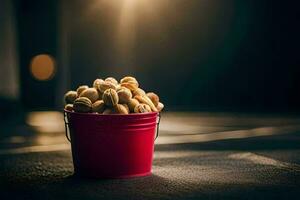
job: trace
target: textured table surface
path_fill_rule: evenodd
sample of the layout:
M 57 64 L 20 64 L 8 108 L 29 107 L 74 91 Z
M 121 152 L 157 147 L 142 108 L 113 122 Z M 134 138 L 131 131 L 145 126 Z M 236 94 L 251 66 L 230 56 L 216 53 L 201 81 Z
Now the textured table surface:
M 21 119 L 15 119 L 1 125 L 0 148 L 0 193 L 1 199 L 201 199 L 297 199 L 300 193 L 300 117 L 293 115 L 281 115 L 222 113 L 167 113 L 163 115 L 160 128 L 160 137 L 156 142 L 153 169 L 153 175 L 148 177 L 118 180 L 81 179 L 73 176 L 73 170 L 70 146 L 64 136 L 64 124 L 60 113 L 47 112 L 45 113 L 31 113 Z

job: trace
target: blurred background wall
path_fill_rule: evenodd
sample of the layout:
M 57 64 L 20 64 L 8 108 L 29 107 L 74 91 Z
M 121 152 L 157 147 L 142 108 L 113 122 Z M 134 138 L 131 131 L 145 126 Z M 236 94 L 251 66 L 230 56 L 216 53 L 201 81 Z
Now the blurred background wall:
M 215 110 L 296 111 L 300 110 L 299 101 L 300 81 L 298 77 L 300 60 L 299 51 L 299 5 L 296 1 L 258 0 L 249 1 L 229 0 L 92 0 L 55 1 L 22 0 L 8 1 L 0 1 L 1 15 L 0 26 L 1 80 L 11 80 L 0 86 L 2 99 L 11 93 L 18 98 L 23 107 L 30 109 L 60 109 L 62 95 L 68 89 L 75 89 L 80 84 L 90 84 L 98 77 L 114 76 L 120 78 L 125 75 L 132 75 L 137 77 L 143 88 L 159 93 L 168 110 Z M 31 66 L 36 55 L 42 55 L 36 62 L 36 67 Z M 16 53 L 11 56 L 6 56 L 9 50 Z M 37 70 L 35 76 L 31 69 Z M 5 92 L 10 86 L 9 93 Z
M 9 99 L 15 99 L 19 98 L 19 77 L 18 54 L 16 34 L 15 11 L 13 6 L 12 1 L 6 0 L 2 0 L 0 4 L 0 45 L 0 78 L 1 82 L 0 87 L 0 96 Z

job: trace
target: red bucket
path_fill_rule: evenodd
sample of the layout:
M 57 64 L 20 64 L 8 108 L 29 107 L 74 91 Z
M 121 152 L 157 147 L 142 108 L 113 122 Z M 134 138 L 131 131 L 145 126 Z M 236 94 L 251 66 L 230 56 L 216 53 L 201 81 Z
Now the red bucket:
M 102 115 L 90 113 L 82 113 L 70 112 L 65 110 L 66 134 L 68 139 L 71 143 L 74 171 L 76 175 L 87 177 L 102 178 L 128 178 L 133 177 L 146 176 L 151 174 L 154 146 L 154 141 L 158 135 L 158 126 L 156 137 L 155 134 L 156 126 L 159 122 L 159 114 L 155 112 L 139 114 L 119 115 Z M 68 129 L 70 134 L 68 136 Z

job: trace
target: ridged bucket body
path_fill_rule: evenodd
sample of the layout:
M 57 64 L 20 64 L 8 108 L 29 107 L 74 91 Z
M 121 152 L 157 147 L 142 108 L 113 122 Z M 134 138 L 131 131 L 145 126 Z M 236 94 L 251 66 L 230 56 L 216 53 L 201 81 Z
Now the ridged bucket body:
M 103 178 L 125 178 L 150 175 L 151 173 L 154 148 L 154 142 L 158 113 L 133 114 L 127 115 L 102 115 L 87 113 L 89 114 L 65 111 L 67 116 L 71 142 L 73 161 L 75 174 L 86 177 Z

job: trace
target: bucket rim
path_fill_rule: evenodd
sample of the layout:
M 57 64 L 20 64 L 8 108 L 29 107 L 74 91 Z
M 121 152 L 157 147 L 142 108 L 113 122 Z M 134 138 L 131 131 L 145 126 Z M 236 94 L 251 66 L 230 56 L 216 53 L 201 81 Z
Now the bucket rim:
M 83 113 L 71 111 L 64 109 L 64 112 L 71 114 L 86 116 L 114 116 L 118 117 L 122 116 L 126 117 L 124 116 L 150 116 L 155 115 L 153 114 L 159 115 L 159 112 L 154 112 L 142 113 L 138 113 L 122 114 L 107 114 L 91 113 Z

